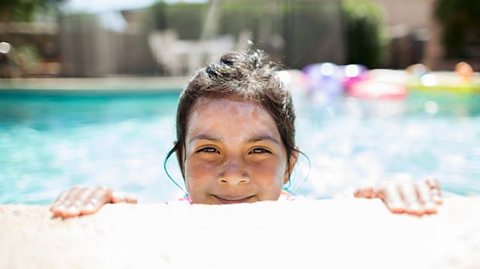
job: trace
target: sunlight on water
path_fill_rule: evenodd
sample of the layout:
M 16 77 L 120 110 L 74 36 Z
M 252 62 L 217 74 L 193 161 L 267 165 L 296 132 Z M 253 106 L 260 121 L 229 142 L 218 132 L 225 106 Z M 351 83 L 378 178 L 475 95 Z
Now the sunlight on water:
M 297 106 L 299 122 L 299 137 L 298 142 L 310 158 L 313 167 L 309 179 L 315 193 L 340 193 L 344 190 L 352 190 L 346 186 L 357 186 L 391 179 L 406 173 L 415 180 L 433 176 L 438 178 L 447 192 L 465 195 L 476 195 L 480 194 L 480 122 L 478 110 L 480 102 L 479 96 L 472 97 L 474 106 L 468 107 L 469 104 L 450 102 L 430 96 L 424 100 L 424 96 L 412 94 L 407 101 L 381 101 L 349 99 L 343 99 L 336 103 L 317 107 L 310 104 Z M 425 102 L 435 102 L 431 99 L 438 100 L 439 112 L 433 115 L 428 111 L 423 110 L 418 103 Z
M 116 189 L 136 193 L 143 202 L 156 202 L 174 199 L 182 196 L 182 192 L 167 178 L 163 168 L 163 161 L 174 140 L 174 119 L 178 93 L 143 96 L 47 96 L 5 95 L 0 98 L 0 203 L 17 203 L 48 204 L 62 191 L 74 185 L 85 185 L 90 186 L 107 185 Z M 447 191 L 464 195 L 480 195 L 480 122 L 478 110 L 478 97 L 471 97 L 468 101 L 442 97 L 413 95 L 406 101 L 372 101 L 349 99 L 339 99 L 326 104 L 315 103 L 302 96 L 295 97 L 297 113 L 297 142 L 300 148 L 309 158 L 301 157 L 293 177 L 291 188 L 301 194 L 318 198 L 339 195 L 351 190 L 352 186 L 378 182 L 407 174 L 416 179 L 432 176 L 438 177 Z M 182 180 L 177 167 L 176 159 L 172 156 L 167 165 L 169 171 L 178 182 Z

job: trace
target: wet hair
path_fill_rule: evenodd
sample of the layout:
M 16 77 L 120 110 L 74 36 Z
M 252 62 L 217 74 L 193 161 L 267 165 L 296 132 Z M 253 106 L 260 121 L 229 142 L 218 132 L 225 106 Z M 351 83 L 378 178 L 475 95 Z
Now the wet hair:
M 183 176 L 185 179 L 184 161 L 185 155 L 185 142 L 190 114 L 198 99 L 202 97 L 217 98 L 232 96 L 261 105 L 271 116 L 274 120 L 287 153 L 287 166 L 290 170 L 290 159 L 292 152 L 296 151 L 295 136 L 295 114 L 291 94 L 276 74 L 279 65 L 267 61 L 263 51 L 255 49 L 252 44 L 246 52 L 230 52 L 222 56 L 219 62 L 213 63 L 198 71 L 180 95 L 176 119 L 176 141 L 167 156 L 166 161 L 175 152 Z

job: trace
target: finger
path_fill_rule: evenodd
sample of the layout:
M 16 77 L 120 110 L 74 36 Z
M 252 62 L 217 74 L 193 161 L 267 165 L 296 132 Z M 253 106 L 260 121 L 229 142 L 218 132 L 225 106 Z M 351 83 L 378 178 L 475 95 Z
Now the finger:
M 135 195 L 131 194 L 132 193 L 120 192 L 117 191 L 112 193 L 112 203 L 127 203 L 136 204 L 138 201 Z
M 76 195 L 71 197 L 71 199 L 68 199 L 65 206 L 66 206 L 66 210 L 64 212 L 62 216 L 65 218 L 71 217 L 75 217 L 81 215 L 81 211 L 83 206 L 89 198 L 93 192 L 92 188 L 84 187 L 77 192 L 76 191 Z
M 136 204 L 138 203 L 138 199 L 137 198 L 134 194 L 128 193 L 126 195 L 126 203 L 132 204 Z
M 384 201 L 385 201 L 385 197 L 386 193 L 385 188 L 386 190 L 386 186 L 385 184 L 375 188 L 373 190 L 373 196 L 374 198 L 378 198 Z
M 58 207 L 63 204 L 67 196 L 68 192 L 68 190 L 65 191 L 63 191 L 56 199 L 50 208 L 50 212 L 51 210 L 54 214 L 55 216 L 55 212 L 59 211 L 61 208 Z
M 443 201 L 440 184 L 438 179 L 434 178 L 430 178 L 426 180 L 426 182 L 430 188 L 431 189 L 432 197 L 433 201 L 437 204 L 442 204 L 443 202 Z
M 126 193 L 118 191 L 114 191 L 116 192 L 112 192 L 112 203 L 122 203 L 126 202 Z
M 112 201 L 112 192 L 110 188 L 106 187 L 97 187 L 91 192 L 87 199 L 85 199 L 82 205 L 80 212 L 82 215 L 91 214 L 97 212 L 104 204 L 113 202 Z
M 70 204 L 70 200 L 74 198 L 81 189 L 81 187 L 74 187 L 69 190 L 63 193 L 58 201 L 53 208 L 53 212 L 55 217 L 63 217 L 66 213 Z
M 356 198 L 365 198 L 369 199 L 374 198 L 374 192 L 373 187 L 362 187 L 364 188 L 360 188 L 355 191 L 354 196 Z
M 413 182 L 409 181 L 404 181 L 406 182 L 400 182 L 399 184 L 399 188 L 406 205 L 406 213 L 419 216 L 424 215 L 425 211 L 423 207 L 420 203 L 416 188 L 416 186 Z
M 419 199 L 423 206 L 425 213 L 428 214 L 436 213 L 437 211 L 435 202 L 433 200 L 431 191 L 429 186 L 428 183 L 424 182 L 419 182 L 417 183 L 416 184 L 416 188 Z
M 440 184 L 438 180 L 439 179 L 433 178 L 427 178 L 426 181 L 427 184 L 430 188 L 435 189 L 441 190 L 440 189 Z
M 395 182 L 391 182 L 386 184 L 381 188 L 382 190 L 379 194 L 380 197 L 384 197 L 382 199 L 391 212 L 396 213 L 404 213 L 406 209 L 406 206 L 403 200 L 396 183 Z
M 435 189 L 431 189 L 432 198 L 435 203 L 441 205 L 439 204 L 443 204 L 443 199 L 441 195 L 441 192 L 440 191 Z

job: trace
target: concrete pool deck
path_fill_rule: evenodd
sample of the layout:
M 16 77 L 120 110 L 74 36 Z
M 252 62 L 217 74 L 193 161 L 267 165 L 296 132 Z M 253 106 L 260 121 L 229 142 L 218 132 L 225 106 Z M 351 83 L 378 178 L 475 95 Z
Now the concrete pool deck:
M 176 77 L 166 76 L 149 76 L 141 77 L 135 76 L 87 77 L 65 78 L 61 77 L 43 78 L 14 78 L 10 79 L 0 78 L 0 93 L 21 92 L 36 93 L 51 92 L 60 94 L 77 93 L 93 93 L 97 92 L 106 93 L 123 93 L 146 92 L 179 91 L 185 87 L 193 75 L 191 76 L 180 76 Z M 419 83 L 418 78 L 413 79 L 405 70 L 377 69 L 368 70 L 372 76 L 376 76 L 383 81 L 388 81 L 398 83 L 404 83 L 411 90 L 449 91 L 455 93 L 459 92 L 476 93 L 480 92 L 480 73 L 474 73 L 469 83 L 465 84 L 454 72 L 448 71 L 437 71 L 429 73 L 429 81 L 438 83 L 438 85 L 424 85 Z M 300 70 L 290 69 L 291 70 L 283 70 L 289 74 L 288 78 L 284 78 L 291 88 L 306 88 L 306 78 Z
M 433 268 L 480 268 L 480 198 L 460 198 L 447 198 L 437 215 L 422 217 L 390 214 L 379 200 L 345 199 L 311 201 L 305 200 L 290 202 L 265 202 L 250 204 L 220 206 L 173 204 L 108 205 L 95 215 L 64 220 L 52 217 L 47 206 L 0 205 L 0 268 L 223 268 Z

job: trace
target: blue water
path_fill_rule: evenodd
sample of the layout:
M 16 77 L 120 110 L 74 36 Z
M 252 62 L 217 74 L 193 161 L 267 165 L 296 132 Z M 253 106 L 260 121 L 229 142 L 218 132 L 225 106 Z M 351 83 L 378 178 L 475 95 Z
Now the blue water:
M 90 186 L 107 185 L 116 189 L 136 193 L 142 202 L 156 202 L 174 199 L 181 196 L 182 192 L 167 178 L 163 169 L 163 161 L 166 153 L 172 147 L 175 132 L 174 125 L 178 92 L 135 94 L 78 94 L 62 95 L 49 93 L 39 94 L 0 94 L 0 203 L 50 204 L 60 192 L 74 185 L 85 185 Z M 476 95 L 432 94 L 413 93 L 404 101 L 372 101 L 340 97 L 328 99 L 307 97 L 302 92 L 294 95 L 297 112 L 297 142 L 300 148 L 309 158 L 301 157 L 294 173 L 291 188 L 301 194 L 316 198 L 340 195 L 359 185 L 378 182 L 402 176 L 408 176 L 418 180 L 432 175 L 437 177 L 446 191 L 462 195 L 480 195 L 480 97 Z M 175 158 L 171 158 L 167 166 L 174 179 L 181 181 Z

